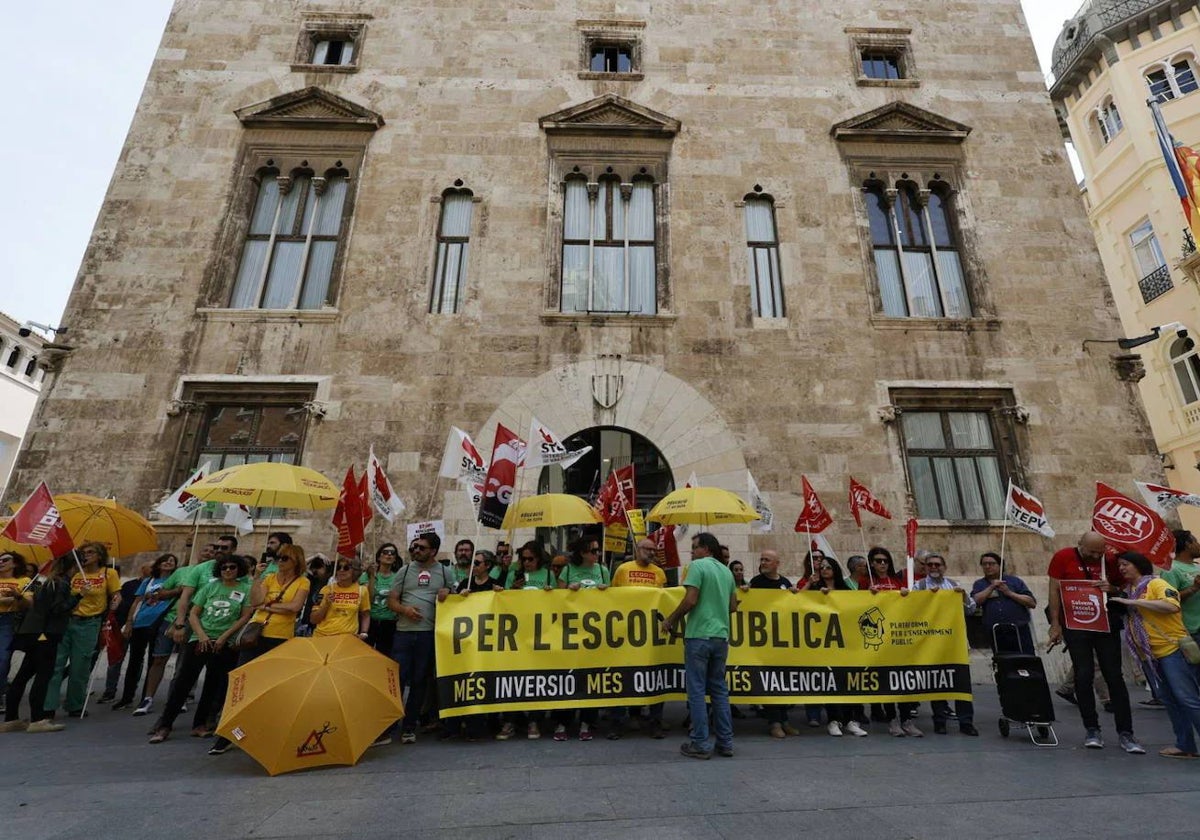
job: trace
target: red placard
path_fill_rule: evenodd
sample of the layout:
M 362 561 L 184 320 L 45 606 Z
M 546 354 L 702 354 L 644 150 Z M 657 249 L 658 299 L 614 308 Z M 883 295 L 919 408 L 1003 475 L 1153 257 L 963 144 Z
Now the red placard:
M 1098 582 L 1085 580 L 1069 581 L 1060 581 L 1063 611 L 1063 625 L 1066 629 L 1106 633 L 1110 631 L 1105 593 L 1100 590 Z

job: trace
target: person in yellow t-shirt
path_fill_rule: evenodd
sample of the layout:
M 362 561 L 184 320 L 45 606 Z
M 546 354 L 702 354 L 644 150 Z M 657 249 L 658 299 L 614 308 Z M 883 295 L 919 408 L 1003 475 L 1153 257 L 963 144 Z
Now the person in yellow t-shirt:
M 63 704 L 68 717 L 81 717 L 85 705 L 93 657 L 103 619 L 113 599 L 120 591 L 120 577 L 116 570 L 108 565 L 109 558 L 106 546 L 97 542 L 87 542 L 77 549 L 81 570 L 70 579 L 71 593 L 82 596 L 73 611 L 65 634 L 58 648 L 54 673 L 46 697 L 44 710 L 52 715 L 57 711 L 61 697 L 61 684 L 65 672 L 67 680 L 67 691 Z
M 368 636 L 370 620 L 370 597 L 368 588 L 357 583 L 358 578 L 362 571 L 360 562 L 337 557 L 334 580 L 322 588 L 311 614 L 311 620 L 314 626 L 313 636 L 331 636 L 349 634 L 357 634 L 359 638 L 365 640 Z
M 5 551 L 0 554 L 0 699 L 4 697 L 8 684 L 8 676 L 11 659 L 11 645 L 20 616 L 19 612 L 23 609 L 25 603 L 22 594 L 31 581 L 25 558 L 17 552 Z
M 254 581 L 251 600 L 256 609 L 252 621 L 264 624 L 256 650 L 242 653 L 251 653 L 250 659 L 273 648 L 294 637 L 296 619 L 306 603 L 309 591 L 309 582 L 303 571 L 305 567 L 305 556 L 302 548 L 295 545 L 284 545 L 277 556 L 278 570 Z M 244 654 L 238 664 L 244 664 L 248 659 Z
M 1127 645 L 1140 661 L 1147 676 L 1156 686 L 1157 694 L 1166 708 L 1175 734 L 1176 744 L 1160 751 L 1161 756 L 1171 758 L 1199 758 L 1195 734 L 1200 731 L 1200 684 L 1195 667 L 1187 660 L 1179 644 L 1179 639 L 1190 638 L 1182 621 L 1179 592 L 1167 581 L 1153 576 L 1154 568 L 1150 560 L 1140 553 L 1126 552 L 1118 556 L 1118 571 L 1125 582 L 1129 597 L 1110 597 L 1108 601 L 1128 607 L 1125 632 Z
M 634 559 L 622 563 L 613 573 L 611 585 L 616 588 L 631 587 L 665 588 L 667 580 L 665 572 L 656 562 L 656 547 L 651 539 L 641 539 L 636 546 Z M 620 739 L 630 720 L 641 721 L 641 706 L 618 707 L 611 712 L 612 727 L 606 737 L 610 740 Z M 645 707 L 648 711 L 648 729 L 652 738 L 663 739 L 668 732 L 662 722 L 664 702 L 656 702 Z

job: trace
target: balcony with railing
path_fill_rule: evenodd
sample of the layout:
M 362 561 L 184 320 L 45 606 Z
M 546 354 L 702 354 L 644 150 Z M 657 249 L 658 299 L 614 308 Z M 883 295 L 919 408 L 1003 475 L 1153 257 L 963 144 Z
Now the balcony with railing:
M 1144 303 L 1149 303 L 1172 289 L 1173 285 L 1168 266 L 1163 265 L 1140 279 L 1138 284 Z

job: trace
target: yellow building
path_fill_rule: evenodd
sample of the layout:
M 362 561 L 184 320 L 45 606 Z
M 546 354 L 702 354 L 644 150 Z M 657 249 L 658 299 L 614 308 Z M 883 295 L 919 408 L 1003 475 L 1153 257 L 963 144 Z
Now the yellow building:
M 1168 480 L 1172 486 L 1200 494 L 1200 351 L 1193 340 L 1200 341 L 1200 256 L 1186 230 L 1187 223 L 1157 140 L 1148 100 L 1157 99 L 1166 123 L 1177 142 L 1196 147 L 1200 139 L 1200 4 L 1146 0 L 1090 0 L 1063 26 L 1054 49 L 1050 92 L 1065 133 L 1075 146 L 1084 175 L 1084 200 L 1126 336 L 1148 335 L 1154 327 L 1178 322 L 1187 328 L 1191 338 L 1181 338 L 1176 328 L 1162 330 L 1160 338 L 1137 348 L 1145 368 L 1140 390 Z M 1186 526 L 1200 529 L 1200 509 L 1184 507 L 1180 512 Z M 1096 354 L 1112 345 L 1090 345 Z

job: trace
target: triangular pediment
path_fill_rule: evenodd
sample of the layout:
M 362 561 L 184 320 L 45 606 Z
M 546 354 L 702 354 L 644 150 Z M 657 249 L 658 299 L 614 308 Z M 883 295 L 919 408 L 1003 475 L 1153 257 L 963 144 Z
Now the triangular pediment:
M 264 102 L 244 107 L 235 111 L 237 117 L 246 127 L 340 130 L 375 130 L 384 124 L 384 118 L 376 112 L 317 87 L 311 86 L 300 90 L 280 95 Z
M 610 93 L 539 118 L 539 126 L 548 133 L 567 133 L 586 134 L 615 133 L 627 135 L 642 135 L 673 136 L 680 130 L 680 121 L 614 94 Z
M 907 103 L 893 102 L 835 124 L 831 132 L 836 140 L 859 140 L 887 142 L 962 143 L 971 131 L 969 126 Z

